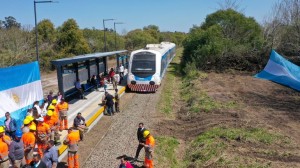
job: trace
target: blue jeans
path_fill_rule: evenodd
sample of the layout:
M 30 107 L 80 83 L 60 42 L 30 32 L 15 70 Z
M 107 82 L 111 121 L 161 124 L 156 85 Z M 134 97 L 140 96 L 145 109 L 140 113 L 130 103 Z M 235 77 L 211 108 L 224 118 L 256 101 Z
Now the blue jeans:
M 108 115 L 112 115 L 113 111 L 113 106 L 106 106 L 106 108 Z

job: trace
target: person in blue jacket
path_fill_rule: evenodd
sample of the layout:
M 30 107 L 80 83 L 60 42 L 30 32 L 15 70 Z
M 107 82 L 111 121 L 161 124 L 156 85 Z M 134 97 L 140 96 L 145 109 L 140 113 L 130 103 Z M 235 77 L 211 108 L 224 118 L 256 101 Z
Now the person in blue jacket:
M 16 123 L 15 119 L 14 119 L 11 117 L 9 112 L 6 112 L 5 115 L 6 118 L 4 122 L 5 126 L 5 134 L 11 137 L 11 139 L 15 139 L 15 135 L 17 127 L 17 123 Z

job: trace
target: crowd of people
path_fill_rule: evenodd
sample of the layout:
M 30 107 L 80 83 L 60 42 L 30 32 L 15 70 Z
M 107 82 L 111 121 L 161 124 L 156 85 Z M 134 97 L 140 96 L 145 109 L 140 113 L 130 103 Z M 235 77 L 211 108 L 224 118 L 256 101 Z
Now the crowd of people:
M 68 116 L 69 105 L 61 95 L 59 92 L 55 97 L 51 90 L 50 93 L 40 106 L 38 101 L 34 102 L 32 107 L 28 111 L 21 127 L 19 127 L 15 119 L 11 116 L 9 112 L 5 112 L 5 117 L 4 126 L 0 126 L 0 168 L 7 168 L 11 167 L 16 168 L 24 167 L 33 168 L 39 167 L 40 168 L 55 168 L 58 163 L 58 151 L 56 146 L 60 145 L 60 132 L 64 130 L 68 130 L 68 134 L 64 144 L 69 146 L 69 150 L 67 151 L 73 153 L 68 158 L 68 168 L 79 168 L 78 157 L 75 151 L 78 149 L 73 146 L 77 146 L 79 141 L 83 141 L 83 134 L 88 128 L 85 123 L 85 119 L 78 113 L 74 120 L 74 124 L 73 127 L 68 127 Z
M 73 122 L 73 126 L 68 128 L 68 115 L 69 105 L 65 100 L 59 91 L 55 96 L 51 90 L 41 105 L 36 101 L 33 103 L 32 108 L 28 109 L 26 116 L 21 127 L 19 127 L 15 119 L 11 116 L 9 112 L 5 112 L 5 117 L 4 126 L 0 126 L 0 168 L 10 168 L 8 167 L 19 168 L 23 167 L 32 168 L 56 168 L 58 164 L 58 151 L 57 146 L 61 144 L 60 139 L 61 131 L 66 130 L 68 131 L 67 137 L 62 143 L 68 146 L 68 168 L 79 168 L 78 149 L 78 143 L 84 139 L 84 133 L 89 129 L 86 125 L 84 117 L 82 117 L 81 113 L 78 113 Z M 115 73 L 112 67 L 107 78 L 100 75 L 99 87 L 103 86 L 105 90 L 101 105 L 106 105 L 106 114 L 112 116 L 116 112 L 120 112 L 119 103 L 120 105 L 120 95 L 119 97 L 117 86 L 123 78 L 124 72 L 124 68 L 121 64 L 119 68 L 119 73 Z M 140 122 L 137 134 L 139 143 L 136 152 L 135 158 L 133 161 L 137 160 L 140 152 L 144 147 L 145 151 L 145 166 L 151 168 L 153 167 L 152 155 L 155 141 L 148 130 L 144 128 L 144 124 Z M 121 160 L 120 168 L 131 168 L 131 164 L 125 156 Z M 114 95 L 112 95 L 106 91 L 108 82 L 112 83 L 115 91 Z M 98 90 L 97 76 L 93 76 L 91 80 L 92 85 L 95 81 L 97 85 L 96 89 Z M 81 92 L 80 90 L 82 98 L 85 98 L 82 90 Z
M 125 69 L 123 65 L 121 63 L 115 72 L 115 69 L 111 67 L 107 75 L 103 74 L 105 73 L 101 73 L 98 75 L 92 75 L 90 79 L 87 80 L 87 83 L 91 84 L 95 90 L 99 91 L 99 89 L 103 87 L 105 93 L 107 90 L 108 84 L 112 84 L 113 85 L 113 89 L 117 89 L 118 84 L 122 84 L 121 83 L 124 78 L 124 71 Z M 74 84 L 76 89 L 77 89 L 79 96 L 80 99 L 87 99 L 84 95 L 84 89 L 85 89 L 82 85 L 80 81 L 80 79 L 77 79 Z

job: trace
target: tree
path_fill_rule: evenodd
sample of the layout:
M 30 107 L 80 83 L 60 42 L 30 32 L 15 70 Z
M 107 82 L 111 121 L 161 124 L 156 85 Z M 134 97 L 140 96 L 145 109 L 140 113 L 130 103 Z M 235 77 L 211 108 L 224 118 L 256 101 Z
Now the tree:
M 149 26 L 145 26 L 143 29 L 143 31 L 148 32 L 152 37 L 158 41 L 159 41 L 160 35 L 160 31 L 158 26 L 154 25 L 147 25 Z
M 26 63 L 35 59 L 35 51 L 32 42 L 34 38 L 34 34 L 31 33 L 29 29 L 20 29 L 16 27 L 12 27 L 8 29 L 0 29 L 0 67 L 4 67 L 11 66 L 23 63 Z
M 46 19 L 42 20 L 42 21 L 38 23 L 37 27 L 38 33 L 39 36 L 38 36 L 41 41 L 41 42 L 46 43 L 50 43 L 50 44 L 55 42 L 56 38 L 56 31 L 54 27 L 54 25 L 49 19 Z
M 17 22 L 15 18 L 11 16 L 7 16 L 9 17 L 5 17 L 5 21 L 1 21 L 0 19 L 0 24 L 1 28 L 9 29 L 14 27 L 16 28 L 20 28 L 21 26 L 21 24 Z
M 190 33 L 184 42 L 184 52 L 182 60 L 183 67 L 191 63 L 195 63 L 198 69 L 209 69 L 213 68 L 221 70 L 228 68 L 232 68 L 242 70 L 252 70 L 258 67 L 256 65 L 260 60 L 260 53 L 258 52 L 262 47 L 263 42 L 262 35 L 262 30 L 259 24 L 251 17 L 246 17 L 242 14 L 230 9 L 225 10 L 220 10 L 207 16 L 204 23 L 200 27 L 194 26 L 190 31 Z
M 274 5 L 270 17 L 265 21 L 264 26 L 264 36 L 267 42 L 266 45 L 269 49 L 276 49 L 280 52 L 286 55 L 294 56 L 300 54 L 300 0 L 282 0 Z
M 145 44 L 154 43 L 158 43 L 158 40 L 154 38 L 151 34 L 146 31 L 144 31 L 140 29 L 138 29 L 128 32 L 125 38 L 126 38 L 126 42 L 125 45 L 126 49 L 131 50 L 140 49 L 138 48 L 143 48 L 147 45 Z
M 59 51 L 63 54 L 70 55 L 77 55 L 89 53 L 90 51 L 88 44 L 85 39 L 82 32 L 79 28 L 75 20 L 73 19 L 68 19 L 68 20 L 63 23 L 63 24 L 59 29 L 59 34 L 57 40 L 57 47 Z

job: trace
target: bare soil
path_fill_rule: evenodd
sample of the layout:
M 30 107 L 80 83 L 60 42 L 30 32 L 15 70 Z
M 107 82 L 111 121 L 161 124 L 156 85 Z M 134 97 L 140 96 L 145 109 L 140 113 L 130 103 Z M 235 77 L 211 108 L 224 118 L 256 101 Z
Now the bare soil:
M 220 102 L 225 102 L 234 101 L 240 106 L 232 109 L 219 109 L 208 113 L 204 112 L 196 113 L 191 113 L 188 111 L 187 104 L 178 99 L 176 104 L 180 106 L 177 110 L 177 117 L 173 120 L 165 119 L 157 124 L 155 127 L 157 134 L 162 135 L 175 137 L 187 144 L 193 140 L 197 136 L 209 129 L 216 126 L 221 126 L 237 128 L 244 127 L 254 127 L 263 128 L 271 132 L 280 134 L 290 139 L 292 144 L 279 146 L 273 145 L 258 145 L 243 141 L 237 142 L 231 142 L 231 147 L 225 152 L 228 157 L 238 155 L 257 160 L 261 163 L 269 163 L 269 167 L 300 167 L 300 157 L 298 144 L 300 143 L 300 105 L 299 103 L 300 93 L 294 90 L 272 82 L 254 78 L 252 74 L 236 72 L 232 73 L 220 73 L 210 72 L 207 79 L 202 80 L 198 79 L 195 83 L 194 88 L 204 90 L 213 99 Z M 276 154 L 266 154 L 261 151 L 276 151 Z M 185 153 L 181 153 L 180 158 L 184 157 Z M 214 165 L 205 165 L 209 167 L 214 167 Z

